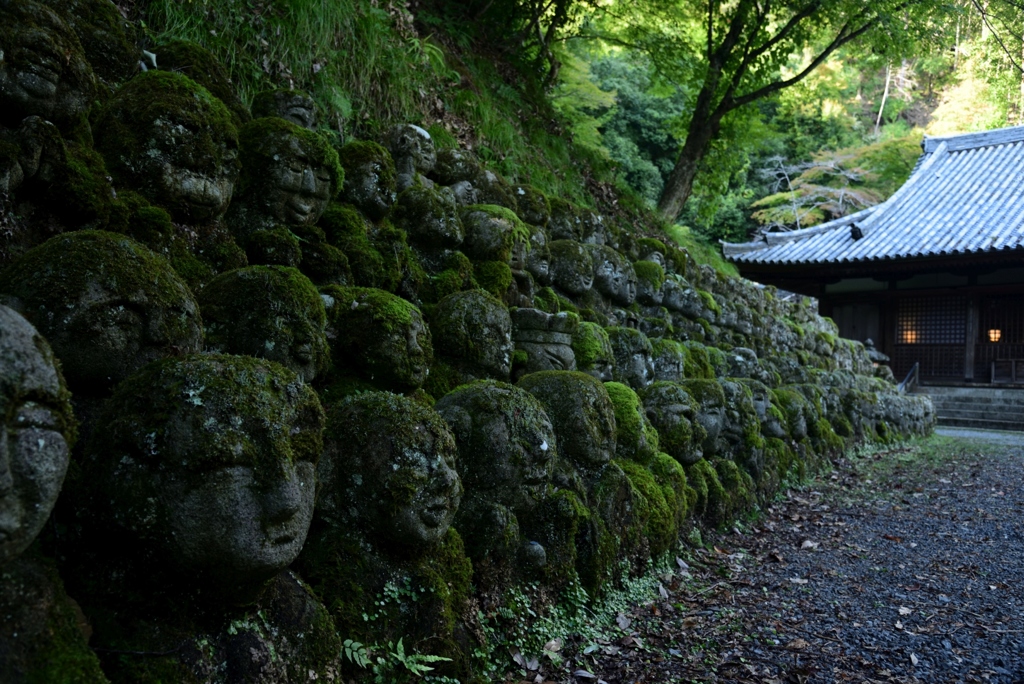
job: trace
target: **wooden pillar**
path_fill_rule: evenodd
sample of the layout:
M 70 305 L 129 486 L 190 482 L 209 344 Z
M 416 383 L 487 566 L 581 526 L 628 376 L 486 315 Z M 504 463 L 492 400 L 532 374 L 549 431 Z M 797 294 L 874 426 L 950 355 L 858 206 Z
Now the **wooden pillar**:
M 965 371 L 964 376 L 966 380 L 974 380 L 975 353 L 975 346 L 978 335 L 979 315 L 979 304 L 978 297 L 971 297 L 968 302 L 965 348 Z

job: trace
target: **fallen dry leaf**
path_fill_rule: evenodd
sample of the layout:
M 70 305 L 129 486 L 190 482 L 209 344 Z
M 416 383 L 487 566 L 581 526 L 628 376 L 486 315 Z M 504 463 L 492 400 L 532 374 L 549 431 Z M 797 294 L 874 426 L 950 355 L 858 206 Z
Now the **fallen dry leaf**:
M 785 648 L 792 650 L 801 650 L 806 648 L 810 646 L 809 642 L 806 641 L 801 638 L 796 638 L 786 644 Z
M 908 608 L 909 607 L 899 606 L 898 611 L 899 615 L 903 616 L 911 614 L 913 612 L 912 609 Z
M 789 581 L 795 584 L 802 585 L 808 584 L 809 580 L 800 578 L 792 577 L 794 578 L 789 578 Z
M 903 630 L 904 627 L 901 621 L 898 620 L 895 624 L 895 629 L 899 630 Z
M 801 546 L 801 550 L 814 549 L 819 547 L 821 543 L 815 542 L 807 539 L 802 542 Z
M 887 534 L 883 534 L 881 538 L 898 543 L 900 543 L 903 541 L 901 537 Z
M 911 652 L 910 657 L 910 658 L 912 665 L 916 666 L 918 664 L 919 660 L 917 656 Z

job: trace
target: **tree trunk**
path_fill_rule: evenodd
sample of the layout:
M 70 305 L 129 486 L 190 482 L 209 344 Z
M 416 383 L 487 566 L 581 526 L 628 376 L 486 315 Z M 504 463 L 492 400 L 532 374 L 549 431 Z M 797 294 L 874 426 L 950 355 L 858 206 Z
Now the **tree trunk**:
M 674 222 L 691 194 L 694 180 L 701 161 L 706 153 L 711 142 L 718 134 L 720 126 L 720 118 L 713 116 L 703 120 L 693 119 L 690 124 L 687 137 L 673 170 L 667 180 L 658 204 L 658 211 L 668 222 Z

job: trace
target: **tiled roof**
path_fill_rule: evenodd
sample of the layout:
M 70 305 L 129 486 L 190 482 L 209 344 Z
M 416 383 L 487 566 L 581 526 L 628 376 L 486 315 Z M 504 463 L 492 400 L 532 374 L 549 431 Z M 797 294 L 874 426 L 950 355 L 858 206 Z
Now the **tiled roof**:
M 1024 125 L 994 131 L 939 138 L 924 138 L 922 155 L 908 181 L 884 203 L 849 216 L 806 229 L 769 234 L 755 242 L 723 245 L 725 256 L 733 262 L 756 264 L 815 264 L 864 262 L 1008 250 L 1024 248 Z

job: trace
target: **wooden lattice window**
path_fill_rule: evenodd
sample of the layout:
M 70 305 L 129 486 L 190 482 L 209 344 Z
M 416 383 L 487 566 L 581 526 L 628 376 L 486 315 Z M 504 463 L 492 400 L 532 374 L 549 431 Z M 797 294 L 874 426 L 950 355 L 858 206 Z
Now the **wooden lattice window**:
M 995 343 L 1003 345 L 1018 344 L 1024 343 L 1024 302 L 1018 297 L 1002 297 L 998 298 L 985 298 L 981 303 L 979 320 L 978 341 L 984 343 Z
M 930 298 L 913 298 L 901 300 L 897 310 L 896 335 L 896 344 L 962 344 L 966 341 L 967 319 L 967 299 L 963 297 Z

